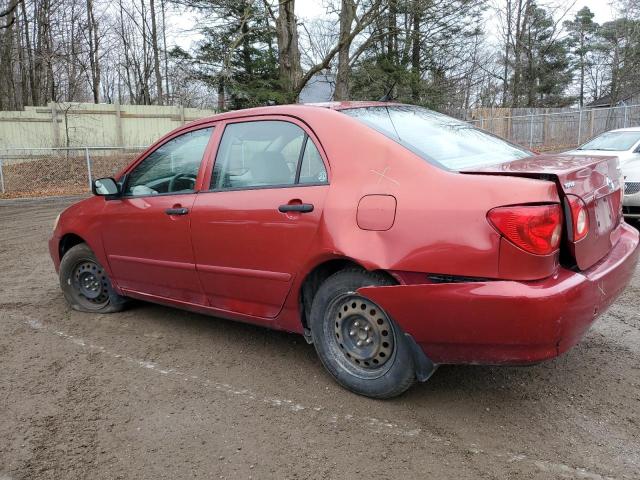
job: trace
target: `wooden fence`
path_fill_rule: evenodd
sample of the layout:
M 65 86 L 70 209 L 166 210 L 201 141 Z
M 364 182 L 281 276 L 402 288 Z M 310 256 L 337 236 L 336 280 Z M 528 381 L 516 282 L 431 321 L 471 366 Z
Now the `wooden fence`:
M 66 103 L 52 103 L 45 107 L 27 107 L 24 111 L 10 112 L 0 112 L 0 149 L 19 148 L 96 147 L 140 147 L 148 145 L 162 135 L 187 122 L 215 114 L 215 111 L 169 106 L 151 106 Z M 605 131 L 616 128 L 640 125 L 640 105 L 607 108 L 585 109 L 483 109 L 450 111 L 446 113 L 469 122 L 515 143 L 543 150 L 557 150 L 575 146 Z
M 171 106 L 151 106 L 74 103 L 51 103 L 45 107 L 26 107 L 24 111 L 0 111 L 0 148 L 91 147 L 95 146 L 126 147 L 148 145 L 162 135 L 187 122 L 215 114 L 215 111 Z

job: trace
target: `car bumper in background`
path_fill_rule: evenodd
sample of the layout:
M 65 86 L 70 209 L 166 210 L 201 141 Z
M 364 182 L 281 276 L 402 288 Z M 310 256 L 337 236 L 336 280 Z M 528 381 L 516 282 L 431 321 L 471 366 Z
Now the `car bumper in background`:
M 640 182 L 626 182 L 625 185 L 625 194 L 623 198 L 623 213 L 625 217 L 630 218 L 640 218 Z
M 619 229 L 620 238 L 607 256 L 589 270 L 578 273 L 562 268 L 551 278 L 535 282 L 493 281 L 407 285 L 360 288 L 359 292 L 385 309 L 404 331 L 413 337 L 428 357 L 436 363 L 529 364 L 555 357 L 573 347 L 582 337 L 598 316 L 603 313 L 625 288 L 631 278 L 638 260 L 638 231 L 623 223 Z

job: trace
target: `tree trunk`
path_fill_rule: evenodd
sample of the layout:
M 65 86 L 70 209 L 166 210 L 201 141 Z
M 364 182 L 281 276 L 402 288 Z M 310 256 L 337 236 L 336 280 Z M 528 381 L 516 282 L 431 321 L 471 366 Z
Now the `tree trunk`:
M 584 98 L 585 76 L 585 36 L 584 31 L 581 31 L 580 36 L 580 92 L 579 105 L 582 109 L 584 105 Z
M 411 93 L 413 102 L 417 104 L 420 100 L 420 91 L 421 71 L 420 67 L 421 45 L 420 25 L 421 21 L 420 0 L 414 0 L 413 5 L 413 24 L 411 34 Z
M 284 93 L 289 97 L 288 100 L 293 102 L 297 99 L 296 88 L 302 76 L 302 71 L 300 61 L 300 55 L 298 41 L 297 24 L 295 14 L 295 0 L 279 0 L 279 13 L 276 23 L 276 28 L 278 44 L 279 62 L 279 75 L 281 87 Z
M 141 10 L 141 15 L 142 19 L 141 24 L 143 53 L 142 66 L 141 70 L 139 69 L 141 88 L 142 103 L 145 105 L 151 105 L 149 84 L 150 70 L 148 63 L 148 43 L 146 21 L 146 7 L 145 0 L 140 0 Z
M 339 39 L 340 47 L 338 51 L 338 66 L 335 85 L 334 100 L 349 100 L 349 84 L 350 68 L 349 57 L 351 44 L 350 38 L 352 24 L 354 20 L 356 7 L 353 0 L 342 0 L 340 19 L 340 24 Z
M 395 63 L 397 48 L 397 0 L 389 0 L 388 24 L 387 43 L 388 58 Z
M 225 110 L 225 85 L 224 78 L 221 74 L 218 80 L 217 90 L 218 100 L 218 111 L 221 112 Z
M 505 56 L 504 60 L 503 81 L 502 107 L 507 107 L 508 84 L 509 84 L 508 72 L 511 36 L 512 36 L 512 0 L 507 0 L 506 7 L 506 15 L 507 29 L 505 43 Z
M 29 87 L 29 94 L 30 102 L 25 102 L 25 105 L 29 104 L 36 105 L 34 67 L 32 47 L 29 32 L 30 27 L 24 0 L 21 0 L 20 4 L 23 24 L 25 48 L 27 53 L 27 64 Z
M 523 38 L 525 30 L 524 24 L 527 22 L 528 6 L 530 0 L 517 0 L 517 6 L 515 31 L 514 54 L 514 68 L 512 92 L 512 107 L 519 107 L 521 91 L 521 85 L 523 73 L 522 62 Z
M 133 83 L 131 73 L 131 64 L 129 52 L 130 51 L 129 44 L 125 31 L 124 16 L 124 8 L 122 0 L 119 0 L 119 11 L 120 33 L 123 44 L 123 63 L 125 71 L 125 79 L 131 103 L 136 103 L 136 94 L 133 88 Z
M 251 42 L 249 36 L 249 26 L 247 21 L 243 21 L 241 29 L 242 35 L 242 56 L 244 67 L 245 72 L 250 78 L 253 74 L 253 64 L 251 56 Z
M 96 20 L 93 7 L 93 0 L 86 0 L 87 12 L 87 20 L 89 48 L 89 55 L 91 82 L 91 87 L 94 103 L 99 103 L 100 84 L 99 51 L 99 41 L 97 20 Z
M 157 98 L 157 102 L 159 105 L 163 105 L 163 92 L 162 77 L 160 67 L 160 59 L 158 42 L 157 25 L 155 6 L 155 0 L 150 0 L 151 30 L 151 40 L 153 53 L 154 69 L 156 80 Z
M 164 62 L 165 84 L 165 94 L 167 98 L 167 103 L 171 102 L 170 94 L 171 95 L 169 83 L 168 64 L 167 38 L 166 34 L 167 28 L 166 29 L 165 12 L 166 14 L 165 0 L 161 0 L 162 22 L 163 51 L 164 55 Z
M 0 110 L 6 110 L 15 108 L 12 98 L 14 97 L 14 89 L 10 88 L 14 77 L 13 72 L 14 69 L 12 53 L 13 47 L 14 29 L 15 25 L 14 11 L 10 10 L 6 18 L 1 19 L 6 23 L 7 27 L 0 29 Z

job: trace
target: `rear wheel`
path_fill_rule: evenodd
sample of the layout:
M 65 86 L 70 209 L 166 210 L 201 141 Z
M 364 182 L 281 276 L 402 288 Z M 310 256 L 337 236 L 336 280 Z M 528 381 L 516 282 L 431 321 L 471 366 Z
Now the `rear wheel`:
M 122 310 L 126 302 L 126 298 L 119 295 L 113 290 L 111 283 L 106 273 L 89 247 L 85 244 L 80 244 L 73 247 L 66 252 L 61 261 L 59 275 L 61 288 L 68 303 L 76 310 L 85 312 L 104 313 L 110 313 Z
M 393 285 L 392 281 L 383 275 L 358 269 L 349 269 L 338 272 L 327 279 L 320 287 L 313 300 L 310 317 L 311 329 L 315 348 L 324 366 L 339 383 L 355 393 L 376 398 L 389 398 L 399 395 L 408 389 L 415 381 L 415 371 L 412 357 L 403 334 L 397 325 L 378 305 L 356 293 L 359 287 Z

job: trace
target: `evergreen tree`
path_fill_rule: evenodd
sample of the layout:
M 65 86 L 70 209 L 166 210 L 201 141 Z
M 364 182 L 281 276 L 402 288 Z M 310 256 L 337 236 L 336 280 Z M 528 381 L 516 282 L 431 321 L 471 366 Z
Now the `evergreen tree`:
M 572 61 L 572 65 L 579 73 L 578 81 L 579 85 L 579 105 L 583 108 L 585 97 L 585 92 L 586 74 L 589 68 L 593 66 L 594 61 L 593 56 L 599 25 L 593 21 L 594 15 L 589 8 L 585 6 L 578 12 L 573 20 L 564 22 L 564 26 L 568 34 L 568 43 L 571 53 Z
M 572 80 L 572 67 L 569 56 L 568 42 L 559 38 L 559 29 L 554 19 L 547 9 L 538 5 L 532 0 L 526 7 L 514 48 L 513 73 L 511 80 L 512 102 L 513 107 L 525 106 L 530 107 L 564 106 L 569 104 L 574 100 L 564 94 Z
M 218 105 L 221 110 L 245 108 L 273 103 L 283 103 L 287 100 L 279 85 L 278 54 L 275 39 L 275 30 L 268 20 L 265 4 L 262 0 L 218 0 L 214 2 L 207 0 L 189 0 L 186 4 L 206 14 L 214 14 L 216 21 L 200 29 L 203 39 L 199 43 L 192 55 L 194 66 L 193 74 L 206 83 L 217 89 L 219 100 Z M 229 104 L 224 102 L 228 98 Z

